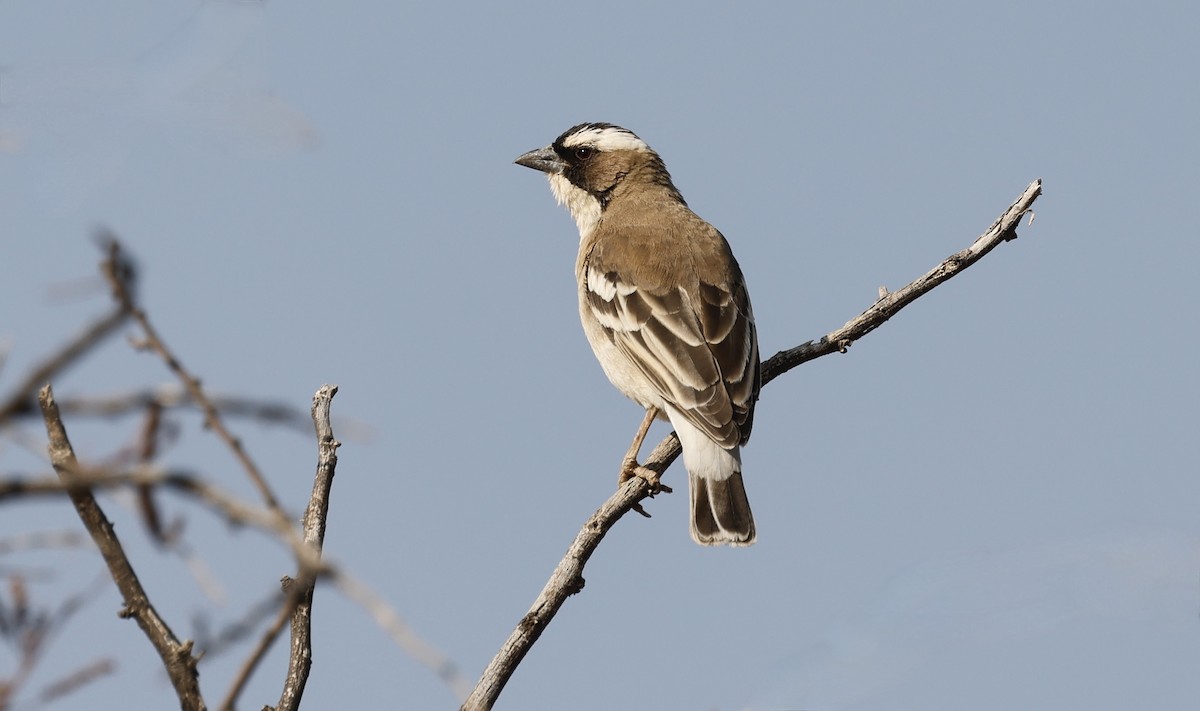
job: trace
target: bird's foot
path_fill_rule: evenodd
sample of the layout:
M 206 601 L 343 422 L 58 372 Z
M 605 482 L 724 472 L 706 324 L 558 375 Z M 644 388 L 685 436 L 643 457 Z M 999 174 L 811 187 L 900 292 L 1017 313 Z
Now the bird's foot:
M 661 483 L 661 478 L 659 473 L 639 464 L 634 458 L 628 458 L 623 461 L 622 468 L 619 475 L 618 486 L 622 486 L 631 479 L 640 478 L 647 482 L 650 497 L 654 496 L 661 492 L 672 493 L 672 489 Z M 651 517 L 639 502 L 632 505 L 632 510 L 647 518 Z
M 623 464 L 619 477 L 618 486 L 624 485 L 628 481 L 636 477 L 645 480 L 649 489 L 649 495 L 653 497 L 661 492 L 672 493 L 672 489 L 666 485 L 661 483 L 661 477 L 660 473 L 641 465 L 635 460 L 626 460 Z

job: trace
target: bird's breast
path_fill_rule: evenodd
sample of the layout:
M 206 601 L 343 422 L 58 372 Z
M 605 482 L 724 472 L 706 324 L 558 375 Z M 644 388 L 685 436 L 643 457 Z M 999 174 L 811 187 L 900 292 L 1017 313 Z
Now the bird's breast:
M 619 391 L 645 408 L 656 407 L 661 411 L 665 411 L 665 401 L 653 385 L 638 368 L 615 344 L 609 331 L 605 329 L 593 313 L 588 301 L 586 281 L 581 280 L 579 292 L 579 307 L 581 322 L 587 339 L 606 376 Z

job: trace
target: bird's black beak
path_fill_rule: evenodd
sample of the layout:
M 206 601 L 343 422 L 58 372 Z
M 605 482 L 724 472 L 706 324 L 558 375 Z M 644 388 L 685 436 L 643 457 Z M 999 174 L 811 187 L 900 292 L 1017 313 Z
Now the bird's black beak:
M 567 166 L 551 147 L 547 147 L 536 149 L 523 154 L 513 161 L 517 164 L 549 174 L 560 174 Z

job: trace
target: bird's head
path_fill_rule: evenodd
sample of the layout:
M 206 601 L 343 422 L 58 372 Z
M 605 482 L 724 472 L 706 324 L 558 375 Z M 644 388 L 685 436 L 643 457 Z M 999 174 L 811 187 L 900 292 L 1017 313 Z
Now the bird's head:
M 674 187 L 663 161 L 642 139 L 627 129 L 609 123 L 583 123 L 568 129 L 548 146 L 530 151 L 518 157 L 515 163 L 546 173 L 555 199 L 569 209 L 579 228 L 582 238 L 588 234 L 610 202 L 629 192 L 657 188 L 664 189 L 667 195 L 682 202 L 682 198 Z

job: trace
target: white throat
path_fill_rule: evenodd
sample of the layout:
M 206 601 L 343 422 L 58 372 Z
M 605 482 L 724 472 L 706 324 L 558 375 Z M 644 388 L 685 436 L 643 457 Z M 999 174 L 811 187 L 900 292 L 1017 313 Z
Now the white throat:
M 548 178 L 552 193 L 559 204 L 566 206 L 576 223 L 580 233 L 581 242 L 594 229 L 601 216 L 601 205 L 598 199 L 586 191 L 574 185 L 565 177 L 559 174 L 549 174 Z

